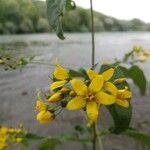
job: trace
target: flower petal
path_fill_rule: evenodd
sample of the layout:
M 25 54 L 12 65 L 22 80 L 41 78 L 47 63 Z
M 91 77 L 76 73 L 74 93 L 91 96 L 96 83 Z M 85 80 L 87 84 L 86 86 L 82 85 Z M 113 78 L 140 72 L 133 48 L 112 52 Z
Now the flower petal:
M 97 102 L 104 105 L 113 105 L 111 104 L 115 103 L 116 99 L 115 100 L 115 96 L 107 94 L 108 93 L 102 92 L 98 92 L 95 97 Z
M 117 104 L 123 107 L 128 108 L 129 106 L 129 102 L 126 100 L 116 99 L 116 104 Z
M 132 92 L 128 90 L 124 89 L 122 90 L 118 90 L 118 93 L 119 97 L 124 99 L 128 98 L 132 98 Z
M 91 82 L 89 86 L 89 90 L 96 93 L 96 92 L 100 91 L 102 87 L 104 82 L 103 77 L 102 75 L 97 75 Z
M 87 102 L 86 109 L 87 115 L 90 123 L 91 122 L 96 122 L 98 118 L 98 107 L 96 103 L 97 102 L 92 101 L 91 102 Z
M 78 96 L 69 101 L 66 108 L 69 110 L 76 110 L 84 108 L 86 104 L 86 100 L 81 97 L 82 96 Z
M 56 67 L 54 71 L 54 77 L 59 80 L 65 80 L 69 78 L 69 75 L 67 70 L 62 67 Z
M 68 81 L 63 80 L 65 81 L 59 81 L 53 82 L 50 86 L 50 90 L 52 91 L 56 89 L 64 86 L 67 82 Z
M 114 69 L 112 68 L 109 69 L 102 73 L 102 75 L 105 81 L 109 81 L 107 80 L 111 79 L 111 77 L 112 77 L 114 73 Z
M 77 94 L 78 95 L 85 95 L 87 92 L 87 87 L 83 81 L 82 80 L 74 79 L 70 81 L 72 85 L 74 90 Z
M 91 80 L 97 76 L 98 74 L 93 70 L 89 69 L 88 71 L 87 69 L 87 74 L 90 80 Z
M 118 91 L 117 87 L 113 84 L 110 82 L 106 82 L 104 85 L 104 89 L 108 92 L 112 93 L 110 94 L 116 96 Z

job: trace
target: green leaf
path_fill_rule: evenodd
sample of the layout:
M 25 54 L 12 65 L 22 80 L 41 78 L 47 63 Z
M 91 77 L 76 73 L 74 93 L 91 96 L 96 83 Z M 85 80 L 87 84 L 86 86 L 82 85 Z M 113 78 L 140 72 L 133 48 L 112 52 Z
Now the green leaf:
M 135 65 L 133 66 L 132 67 L 128 69 L 124 67 L 120 66 L 121 69 L 124 73 L 126 77 L 132 79 L 135 85 L 138 86 L 140 91 L 141 95 L 144 95 L 146 91 L 146 89 L 147 83 L 146 78 L 143 72 L 138 66 Z
M 56 138 L 48 138 L 46 139 L 42 142 L 42 143 L 39 148 L 39 150 L 54 150 L 55 149 L 57 145 L 61 144 L 60 140 Z
M 69 70 L 69 74 L 71 78 L 80 77 L 88 78 L 87 74 L 85 70 L 86 69 L 81 68 L 80 69 L 76 71 L 76 70 L 71 69 Z
M 52 28 L 56 33 L 59 38 L 63 40 L 64 38 L 65 40 L 64 34 L 63 36 L 62 21 L 63 11 L 65 3 L 65 0 L 46 0 L 47 6 L 47 11 L 48 19 L 49 23 Z
M 124 131 L 129 128 L 130 123 L 132 115 L 132 108 L 131 103 L 128 108 L 126 108 L 119 106 L 115 104 L 112 105 L 107 107 L 113 119 L 114 123 L 114 127 L 111 128 L 111 131 L 114 133 L 118 134 Z
M 27 133 L 26 136 L 27 139 L 30 140 L 40 140 L 44 138 L 44 137 L 31 133 Z
M 126 53 L 124 58 L 123 59 L 124 62 L 127 62 L 130 57 L 133 56 L 133 52 L 135 51 L 131 51 L 127 53 Z
M 149 146 L 150 146 L 150 135 L 148 134 L 146 134 L 142 132 L 140 132 L 136 130 L 126 130 L 128 131 L 124 132 L 125 135 L 140 141 Z
M 132 66 L 130 69 L 129 76 L 130 74 L 130 76 L 133 80 L 136 86 L 137 85 L 138 86 L 142 95 L 144 95 L 146 91 L 146 85 L 147 81 L 146 83 L 146 78 L 142 70 L 137 66 Z
M 66 0 L 66 4 L 65 7 L 67 11 L 68 11 L 72 10 L 76 8 L 76 5 L 74 1 L 70 0 Z

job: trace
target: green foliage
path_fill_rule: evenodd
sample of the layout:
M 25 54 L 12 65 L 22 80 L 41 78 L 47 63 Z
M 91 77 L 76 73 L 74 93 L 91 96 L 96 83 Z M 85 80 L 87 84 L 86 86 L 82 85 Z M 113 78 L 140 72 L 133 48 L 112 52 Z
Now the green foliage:
M 129 69 L 122 66 L 120 66 L 120 68 L 123 72 L 126 77 L 132 79 L 135 85 L 138 86 L 139 89 L 141 94 L 144 95 L 146 91 L 146 84 L 147 86 L 146 78 L 143 72 L 138 66 L 134 65 L 129 68 Z
M 65 9 L 68 11 L 72 10 L 76 8 L 76 5 L 74 1 L 70 0 L 66 0 Z
M 49 30 L 49 25 L 46 19 L 44 18 L 40 18 L 37 23 L 37 32 L 48 32 Z
M 29 33 L 34 31 L 33 22 L 32 23 L 31 19 L 27 19 L 23 20 L 23 21 L 20 26 L 21 31 L 24 33 Z
M 81 68 L 80 69 L 76 71 L 76 70 L 71 69 L 69 70 L 69 74 L 71 78 L 79 77 L 88 78 L 87 74 L 85 69 Z
M 64 39 L 65 39 L 64 35 L 63 34 L 62 23 L 61 18 L 62 20 L 63 11 L 65 3 L 65 0 L 46 0 L 47 4 L 47 11 L 48 19 L 49 23 L 52 28 L 56 33 L 59 38 L 63 40 Z
M 132 108 L 131 103 L 128 108 L 124 108 L 119 106 L 115 104 L 111 106 L 109 106 L 107 107 L 109 111 L 112 116 L 114 123 L 114 127 L 112 127 L 110 128 L 111 132 L 118 134 L 124 131 L 129 128 L 130 123 L 132 115 Z
M 56 146 L 62 143 L 61 142 L 58 138 L 48 138 L 44 139 L 44 140 L 41 145 L 40 144 L 39 150 L 55 150 Z
M 25 137 L 27 140 L 42 140 L 44 137 L 31 133 L 27 133 Z

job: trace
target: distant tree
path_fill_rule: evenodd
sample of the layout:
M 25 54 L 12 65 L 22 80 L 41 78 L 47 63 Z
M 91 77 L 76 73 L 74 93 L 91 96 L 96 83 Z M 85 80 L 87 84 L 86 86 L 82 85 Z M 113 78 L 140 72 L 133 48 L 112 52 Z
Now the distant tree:
M 37 23 L 37 32 L 48 32 L 49 30 L 49 25 L 47 19 L 43 18 L 40 18 Z

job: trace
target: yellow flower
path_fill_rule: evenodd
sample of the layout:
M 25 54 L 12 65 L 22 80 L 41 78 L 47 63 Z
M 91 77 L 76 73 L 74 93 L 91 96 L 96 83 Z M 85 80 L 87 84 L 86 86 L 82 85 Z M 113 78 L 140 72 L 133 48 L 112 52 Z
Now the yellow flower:
M 49 111 L 42 111 L 37 114 L 37 119 L 41 124 L 45 124 L 50 123 L 54 120 L 55 115 Z
M 145 62 L 149 59 L 145 56 L 143 55 L 140 55 L 139 58 L 138 58 L 140 62 Z
M 7 140 L 7 139 L 5 135 L 0 134 L 0 150 L 6 150 L 7 146 L 7 142 L 6 144 Z
M 117 104 L 123 107 L 128 108 L 129 106 L 129 104 L 128 99 L 132 98 L 132 92 L 130 91 L 126 88 L 124 89 L 118 90 L 116 98 L 116 104 Z
M 146 56 L 150 56 L 150 49 L 146 49 L 145 51 L 144 49 L 144 55 Z
M 42 111 L 47 109 L 47 107 L 46 103 L 45 103 L 41 100 L 37 100 L 36 105 L 36 110 L 38 111 Z
M 140 46 L 135 46 L 134 45 L 133 50 L 135 53 L 139 53 L 142 49 L 142 47 Z
M 62 93 L 60 92 L 56 92 L 58 93 L 54 93 L 48 100 L 50 102 L 56 102 L 62 99 Z
M 85 107 L 86 107 L 86 110 L 88 118 L 90 122 L 96 122 L 98 118 L 98 112 L 99 106 L 100 104 L 109 105 L 113 104 L 115 101 L 115 97 L 110 94 L 109 94 L 104 91 L 102 91 L 102 88 L 104 84 L 104 79 L 102 75 L 96 75 L 96 77 L 94 77 L 89 85 L 90 86 L 86 86 L 84 82 L 80 80 L 76 79 L 71 80 L 71 83 L 74 90 L 76 94 L 76 97 L 75 97 L 68 102 L 67 107 L 68 110 L 74 110 L 81 109 Z M 110 90 L 110 86 L 109 85 L 105 85 L 108 91 Z
M 9 128 L 3 127 L 0 128 L 0 133 L 3 135 L 7 134 L 9 130 L 7 129 Z
M 112 68 L 109 69 L 105 71 L 101 74 L 103 77 L 104 81 L 109 81 L 107 80 L 111 79 L 111 77 L 112 77 L 114 73 L 114 69 Z M 91 80 L 97 76 L 99 74 L 97 73 L 93 70 L 89 69 L 88 71 L 87 69 L 87 74 L 90 80 Z
M 62 67 L 60 66 L 59 66 L 55 68 L 54 73 L 54 78 L 56 78 L 58 80 L 67 80 L 69 77 L 68 71 Z
M 14 140 L 18 143 L 21 143 L 23 140 L 23 138 L 17 138 Z
M 0 60 L 0 64 L 4 64 L 4 62 L 1 58 Z

